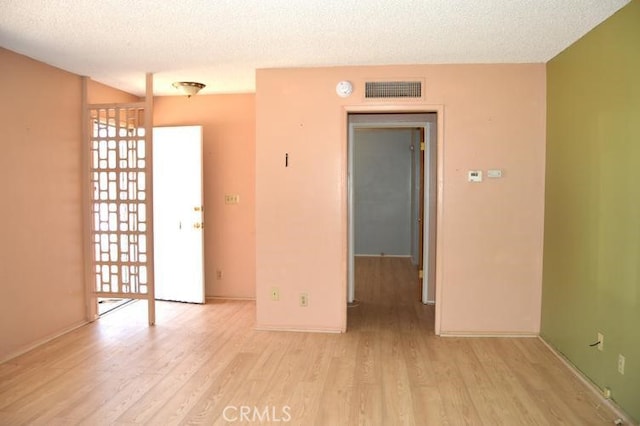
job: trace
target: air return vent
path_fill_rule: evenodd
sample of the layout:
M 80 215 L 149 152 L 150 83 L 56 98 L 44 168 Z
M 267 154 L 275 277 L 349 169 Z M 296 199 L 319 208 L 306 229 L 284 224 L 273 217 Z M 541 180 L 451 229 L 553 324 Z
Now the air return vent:
M 391 81 L 389 82 L 365 82 L 365 99 L 377 99 L 400 98 L 422 98 L 422 81 Z

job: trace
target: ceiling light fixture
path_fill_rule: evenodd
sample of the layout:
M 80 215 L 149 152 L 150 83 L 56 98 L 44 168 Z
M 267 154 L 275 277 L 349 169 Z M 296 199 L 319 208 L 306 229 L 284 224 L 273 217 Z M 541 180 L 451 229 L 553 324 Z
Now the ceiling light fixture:
M 196 82 L 176 82 L 172 85 L 182 93 L 189 97 L 196 94 L 205 87 L 205 84 L 200 83 Z

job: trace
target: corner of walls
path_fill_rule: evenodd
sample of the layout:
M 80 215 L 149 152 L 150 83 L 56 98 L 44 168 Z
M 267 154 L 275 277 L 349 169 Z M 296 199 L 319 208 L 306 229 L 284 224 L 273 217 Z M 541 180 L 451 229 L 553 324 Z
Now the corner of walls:
M 634 0 L 547 64 L 548 83 L 547 154 L 542 319 L 541 336 L 601 388 L 610 388 L 613 400 L 636 420 L 640 419 L 640 272 L 638 268 L 640 254 L 640 186 L 636 177 L 640 156 L 640 120 L 640 86 L 637 79 L 640 74 L 640 1 Z M 604 334 L 604 350 L 600 351 L 588 345 L 597 341 L 597 333 Z M 618 372 L 619 354 L 627 358 L 624 374 Z

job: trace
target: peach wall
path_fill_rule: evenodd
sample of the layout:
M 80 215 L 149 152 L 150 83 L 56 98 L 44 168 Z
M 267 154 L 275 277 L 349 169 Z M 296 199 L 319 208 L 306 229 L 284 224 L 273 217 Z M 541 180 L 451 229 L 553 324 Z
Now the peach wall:
M 119 103 L 136 102 L 142 100 L 136 96 L 120 90 L 112 88 L 94 80 L 89 80 L 87 86 L 87 102 L 90 104 L 99 104 L 121 102 Z M 145 75 L 141 75 L 141 79 L 143 79 Z
M 81 165 L 81 77 L 33 60 L 13 52 L 0 48 L 0 183 L 0 195 L 2 202 L 0 215 L 0 361 L 11 357 L 39 343 L 85 322 L 85 299 L 83 279 Z M 100 99 L 109 95 L 109 88 L 97 84 L 91 86 Z M 122 93 L 113 91 L 113 101 L 120 100 Z
M 246 298 L 255 298 L 255 94 L 240 94 L 236 95 L 200 95 L 188 98 L 182 96 L 158 97 L 154 100 L 154 126 L 203 125 L 203 158 L 205 221 L 205 276 L 207 296 Z M 240 204 L 224 205 L 224 194 L 240 194 Z M 223 271 L 222 279 L 217 279 L 216 270 Z
M 0 221 L 3 230 L 0 247 L 0 360 L 36 342 L 84 321 L 84 294 L 83 279 L 80 165 L 80 112 L 81 89 L 79 77 L 6 50 L 0 49 L 0 121 L 0 142 L 2 149 L 0 157 L 0 184 L 3 206 L 0 210 Z
M 403 103 L 375 103 L 363 100 L 364 81 L 422 78 L 425 82 L 425 99 L 420 102 L 406 102 L 412 109 L 443 110 L 441 138 L 442 193 L 438 248 L 438 321 L 441 333 L 498 334 L 533 334 L 539 332 L 543 217 L 545 120 L 545 64 L 517 65 L 444 65 L 258 70 L 257 76 L 256 113 L 257 120 L 256 163 L 256 282 L 258 327 L 284 329 L 344 330 L 346 325 L 346 156 L 347 148 L 346 111 L 375 108 L 403 111 Z M 503 169 L 503 178 L 470 185 L 466 178 L 466 170 L 497 168 Z M 341 80 L 353 81 L 355 89 L 351 97 L 342 100 L 335 93 L 335 84 Z M 309 292 L 309 307 L 298 307 L 299 292 Z M 280 302 L 271 301 L 269 295 L 272 286 L 280 289 Z M 289 167 L 284 167 L 285 152 L 289 154 Z

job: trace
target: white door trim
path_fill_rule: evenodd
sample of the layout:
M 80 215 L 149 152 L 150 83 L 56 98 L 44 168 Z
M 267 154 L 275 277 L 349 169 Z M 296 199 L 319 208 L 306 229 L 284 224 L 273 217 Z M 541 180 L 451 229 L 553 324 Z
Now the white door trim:
M 432 263 L 435 289 L 435 323 L 434 330 L 436 335 L 440 335 L 444 292 L 443 277 L 443 212 L 444 140 L 443 136 L 444 128 L 444 107 L 440 105 L 346 105 L 343 110 L 343 117 L 345 141 L 345 175 L 346 229 L 346 275 L 345 286 L 346 302 L 352 301 L 355 296 L 354 291 L 354 272 L 353 215 L 353 197 L 351 173 L 352 167 L 353 149 L 351 145 L 353 128 L 349 120 L 349 115 L 358 113 L 395 114 L 436 113 L 436 139 L 429 142 L 435 145 L 435 169 L 436 182 L 431 182 L 427 186 L 427 179 L 432 177 L 425 175 L 425 188 L 433 186 L 436 200 L 435 213 L 436 218 L 429 218 L 435 221 L 435 262 Z M 426 231 L 423 245 L 430 240 Z M 425 194 L 425 207 L 429 202 L 428 194 Z M 425 122 L 419 122 L 415 127 L 424 127 Z M 346 309 L 347 303 L 345 303 L 345 330 L 346 328 Z M 407 126 L 413 124 L 404 122 L 402 126 Z M 425 217 L 429 213 L 429 209 L 425 209 Z M 422 254 L 428 253 L 428 247 Z M 426 128 L 426 135 L 430 136 Z M 425 220 L 425 226 L 429 222 Z
M 425 157 L 425 168 L 420 172 L 424 174 L 424 185 L 423 189 L 424 199 L 423 244 L 423 275 L 422 302 L 426 304 L 430 302 L 427 298 L 429 288 L 430 266 L 429 260 L 430 238 L 430 211 L 429 207 L 430 193 L 430 174 L 428 173 L 430 162 L 430 131 L 431 123 L 419 121 L 397 121 L 387 115 L 381 114 L 385 118 L 376 122 L 358 123 L 349 122 L 348 149 L 348 227 L 349 232 L 348 239 L 348 304 L 355 301 L 355 271 L 354 258 L 355 254 L 354 243 L 355 239 L 353 187 L 354 136 L 355 129 L 380 128 L 423 128 L 426 140 Z

